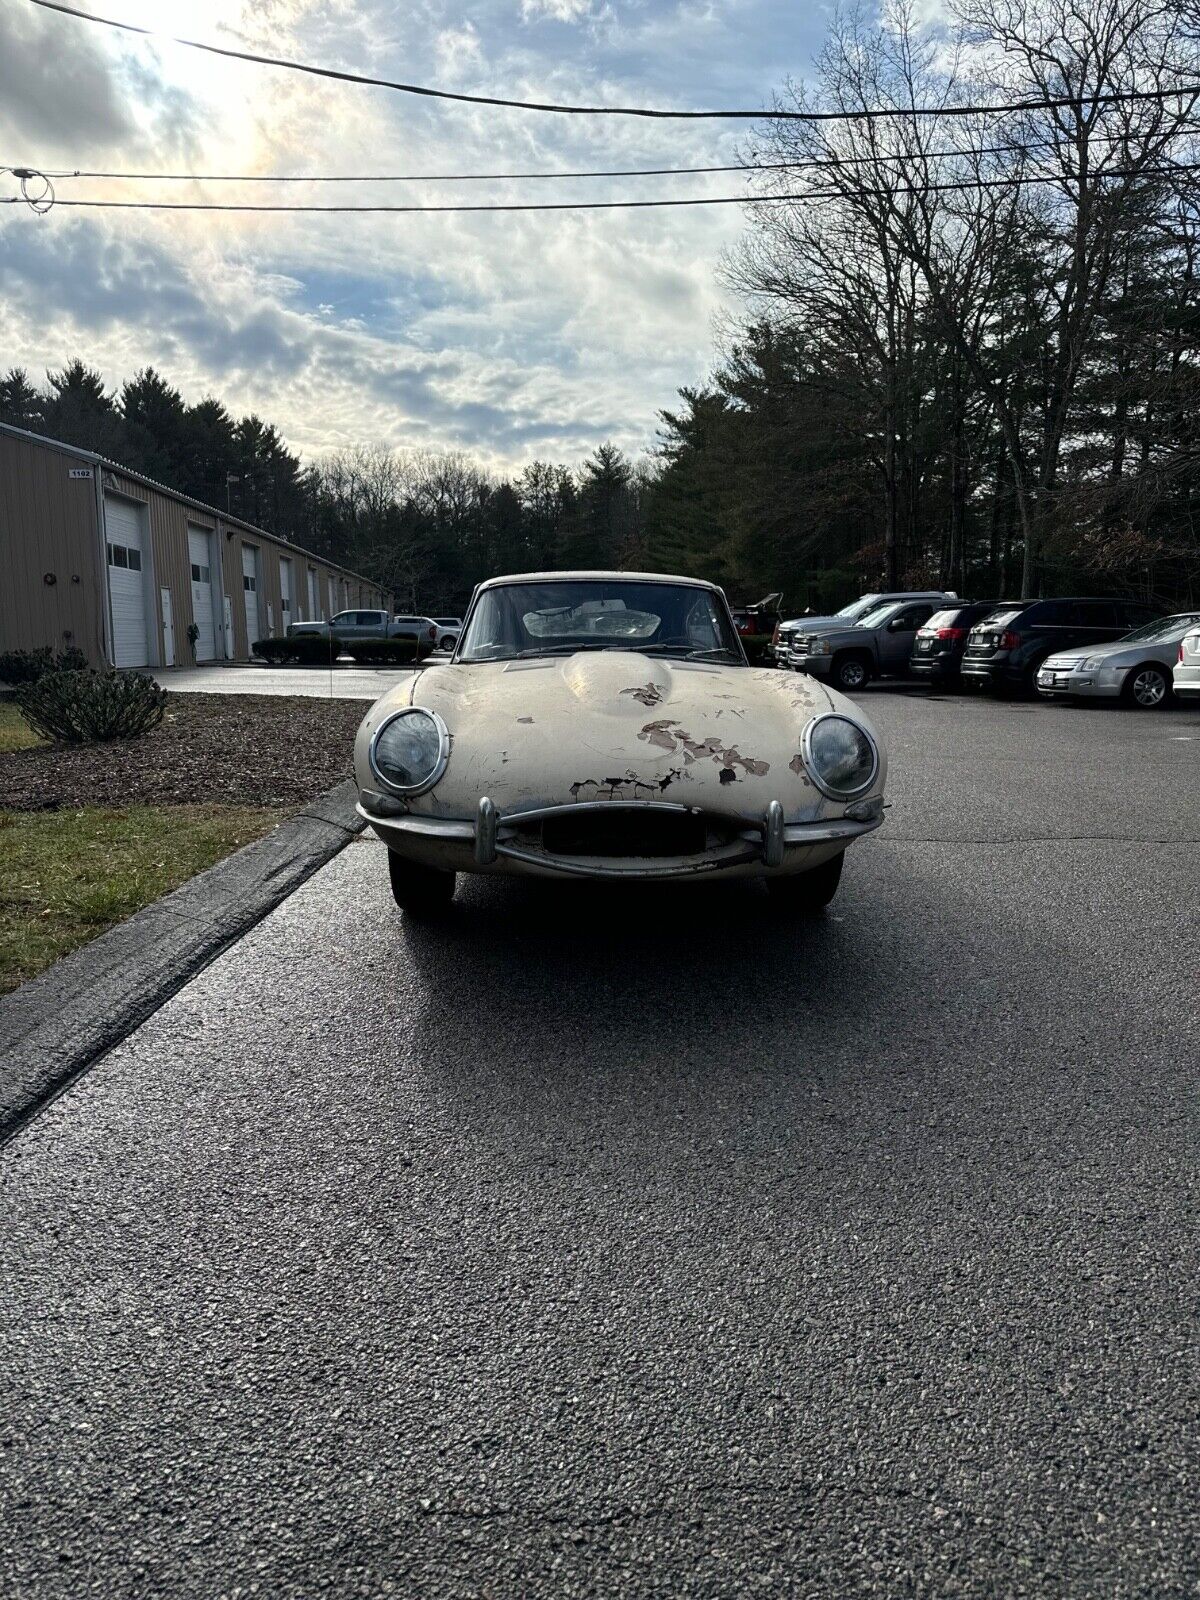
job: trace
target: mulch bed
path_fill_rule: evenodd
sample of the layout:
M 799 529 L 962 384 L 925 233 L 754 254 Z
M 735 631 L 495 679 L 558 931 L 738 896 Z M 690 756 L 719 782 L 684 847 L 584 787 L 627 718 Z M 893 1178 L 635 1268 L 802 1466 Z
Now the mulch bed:
M 138 740 L 78 746 L 54 745 L 0 754 L 0 809 L 27 810 L 203 802 L 287 807 L 305 803 L 351 775 L 353 737 L 369 705 L 366 701 L 291 697 L 171 693 L 162 724 Z

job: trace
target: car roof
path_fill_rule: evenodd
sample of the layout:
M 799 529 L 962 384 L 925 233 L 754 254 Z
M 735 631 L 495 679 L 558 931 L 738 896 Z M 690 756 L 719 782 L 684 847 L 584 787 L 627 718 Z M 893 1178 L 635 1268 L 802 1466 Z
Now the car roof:
M 702 579 L 674 574 L 605 570 L 571 570 L 567 571 L 542 571 L 498 576 L 481 582 L 478 587 L 479 591 L 505 585 L 544 581 L 594 581 L 613 580 L 622 582 L 669 583 L 685 585 L 722 593 L 718 585 Z

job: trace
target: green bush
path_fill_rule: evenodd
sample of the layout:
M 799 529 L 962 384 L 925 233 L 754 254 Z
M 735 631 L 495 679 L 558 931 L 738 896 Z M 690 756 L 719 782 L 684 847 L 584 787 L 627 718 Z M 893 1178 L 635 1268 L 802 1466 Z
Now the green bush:
M 19 711 L 34 732 L 51 741 L 74 743 L 134 738 L 143 734 L 162 721 L 167 695 L 154 681 L 137 673 L 115 671 L 99 673 L 87 670 L 49 673 L 19 690 L 16 700 Z
M 0 653 L 0 681 L 16 686 L 33 683 L 50 673 L 69 671 L 86 671 L 89 663 L 83 652 L 74 647 L 56 652 L 50 647 L 42 647 L 32 650 L 14 650 Z

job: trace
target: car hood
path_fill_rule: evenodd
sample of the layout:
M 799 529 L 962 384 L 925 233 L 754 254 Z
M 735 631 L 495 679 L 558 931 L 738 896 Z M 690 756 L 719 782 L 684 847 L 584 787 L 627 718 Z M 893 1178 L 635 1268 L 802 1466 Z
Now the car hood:
M 848 625 L 844 618 L 833 616 L 814 616 L 791 619 L 780 624 L 781 629 L 809 632 L 818 629 L 822 630 L 835 627 L 839 629 Z
M 1074 665 L 1083 660 L 1102 657 L 1109 662 L 1124 654 L 1141 659 L 1152 657 L 1165 650 L 1173 661 L 1177 644 L 1137 644 L 1118 640 L 1052 651 L 1045 664 L 1058 663 Z
M 788 821 L 841 813 L 808 780 L 800 752 L 802 730 L 813 716 L 834 708 L 870 726 L 852 704 L 805 676 L 711 663 L 671 661 L 634 652 L 604 651 L 517 661 L 436 666 L 409 676 L 372 708 L 360 733 L 355 755 L 360 788 L 374 785 L 365 753 L 372 731 L 386 715 L 410 703 L 438 713 L 450 731 L 451 753 L 445 774 L 432 791 L 408 803 L 413 810 L 448 816 L 473 817 L 480 796 L 488 795 L 502 813 L 587 800 L 640 801 L 662 798 L 760 822 L 771 799 L 781 800 Z M 877 788 L 884 780 L 882 756 Z

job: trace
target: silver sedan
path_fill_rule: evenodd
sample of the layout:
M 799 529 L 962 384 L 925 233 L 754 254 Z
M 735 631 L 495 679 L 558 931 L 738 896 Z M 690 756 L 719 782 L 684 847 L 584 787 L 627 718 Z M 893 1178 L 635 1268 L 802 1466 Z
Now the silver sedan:
M 1172 671 L 1183 636 L 1200 623 L 1200 611 L 1177 614 L 1148 623 L 1114 641 L 1051 654 L 1038 670 L 1036 682 L 1039 692 L 1046 697 L 1123 699 L 1137 709 L 1155 709 L 1168 701 L 1171 695 Z

